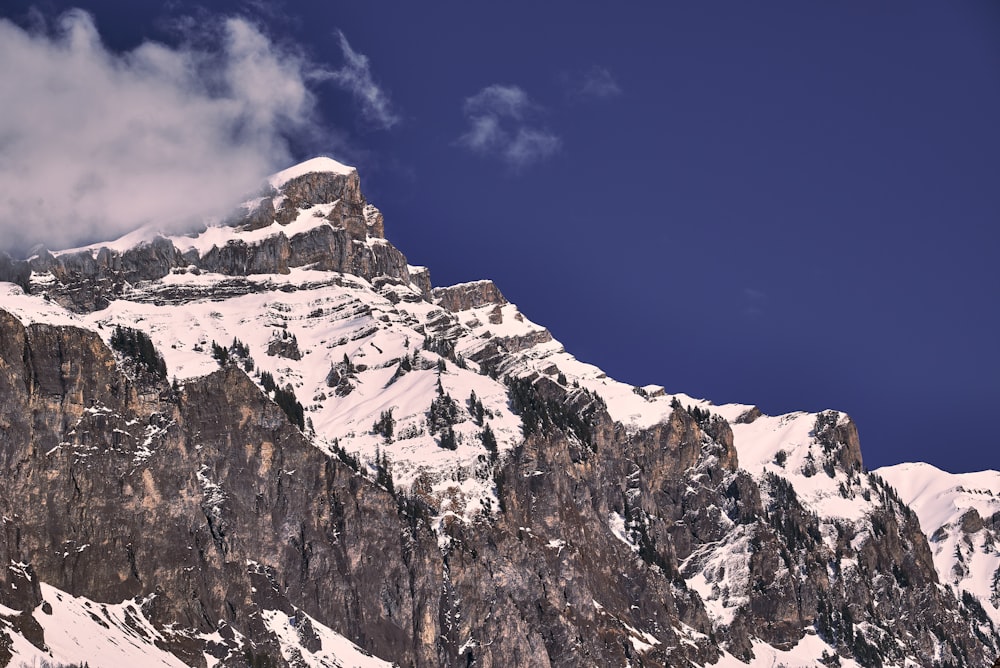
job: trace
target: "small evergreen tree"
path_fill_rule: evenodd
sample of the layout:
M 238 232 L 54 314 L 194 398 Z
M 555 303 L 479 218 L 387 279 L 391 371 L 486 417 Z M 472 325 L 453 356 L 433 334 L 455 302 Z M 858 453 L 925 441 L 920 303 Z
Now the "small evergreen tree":
M 391 470 L 391 464 L 384 452 L 377 450 L 375 463 L 376 473 L 376 483 L 382 486 L 392 494 L 395 494 L 394 483 Z
M 274 402 L 284 411 L 291 421 L 301 430 L 305 430 L 305 423 L 304 408 L 297 398 L 291 385 L 287 385 L 286 388 L 278 387 L 271 373 L 263 370 L 260 375 L 261 386 L 266 394 L 273 395 Z
M 444 390 L 439 378 L 437 389 L 437 395 L 433 400 L 427 416 L 428 422 L 428 429 L 431 434 L 441 433 L 441 447 L 446 447 L 453 450 L 457 448 L 452 426 L 458 422 L 458 407 L 456 403 Z
M 276 388 L 276 384 L 273 377 L 271 373 L 267 371 L 262 371 L 260 378 L 261 384 L 265 392 L 269 394 L 273 392 Z
M 439 444 L 439 447 L 450 450 L 457 450 L 457 442 L 456 435 L 452 426 L 447 424 L 445 427 L 441 429 Z
M 247 359 L 250 355 L 250 351 L 249 346 L 244 343 L 237 338 L 234 337 L 233 342 L 229 350 L 233 355 L 242 359 Z
M 486 424 L 480 434 L 480 438 L 485 449 L 489 452 L 491 460 L 495 460 L 498 453 L 498 444 L 493 431 L 489 424 Z
M 229 361 L 229 350 L 219 345 L 213 340 L 211 344 L 213 358 L 218 362 L 220 366 L 224 366 Z
M 359 459 L 353 454 L 346 451 L 340 444 L 339 439 L 334 439 L 333 443 L 330 447 L 333 454 L 337 457 L 354 471 L 358 473 L 361 469 L 361 465 Z
M 392 438 L 395 424 L 395 420 L 392 414 L 392 409 L 381 412 L 379 420 L 374 423 L 372 429 L 373 433 L 382 435 L 386 441 L 390 441 Z
M 474 391 L 471 391 L 469 400 L 468 401 L 468 406 L 470 414 L 473 418 L 474 422 L 479 426 L 483 425 L 485 417 L 485 408 L 481 401 L 478 398 Z
M 300 431 L 305 429 L 304 409 L 302 405 L 297 399 L 292 387 L 289 385 L 285 388 L 276 387 L 274 391 L 274 401 L 286 414 L 292 423 L 299 427 Z

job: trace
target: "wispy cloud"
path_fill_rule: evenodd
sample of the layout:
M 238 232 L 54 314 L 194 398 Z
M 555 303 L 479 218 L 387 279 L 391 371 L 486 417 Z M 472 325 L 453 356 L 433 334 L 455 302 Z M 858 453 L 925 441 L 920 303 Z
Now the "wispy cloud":
M 504 156 L 511 164 L 519 166 L 526 165 L 545 158 L 556 152 L 560 145 L 560 139 L 554 135 L 545 131 L 524 127 L 520 127 L 504 151 Z
M 529 124 L 528 118 L 540 108 L 531 101 L 525 91 L 518 86 L 495 84 L 485 88 L 465 100 L 462 108 L 468 123 L 468 129 L 458 140 L 458 144 L 480 154 L 497 157 L 514 169 L 519 169 L 551 156 L 558 150 L 561 144 L 559 137 L 545 129 Z
M 368 57 L 352 49 L 344 33 L 338 30 L 336 36 L 345 61 L 342 68 L 326 73 L 328 78 L 353 95 L 360 105 L 362 114 L 366 120 L 381 129 L 388 129 L 400 122 L 400 117 L 394 110 L 388 95 L 374 80 Z
M 617 96 L 622 94 L 622 90 L 611 72 L 606 68 L 598 66 L 594 66 L 587 72 L 583 76 L 579 84 L 578 93 L 585 96 L 600 98 L 608 98 Z
M 460 139 L 460 143 L 473 150 L 483 152 L 487 152 L 507 142 L 507 134 L 501 129 L 499 117 L 489 115 L 470 117 L 470 128 Z
M 291 162 L 288 139 L 321 132 L 309 83 L 317 69 L 299 54 L 275 44 L 254 24 L 243 18 L 216 19 L 203 26 L 195 41 L 176 47 L 149 41 L 126 53 L 115 53 L 104 47 L 91 15 L 75 9 L 62 15 L 51 29 L 43 22 L 28 30 L 0 18 L 0 61 L 9 65 L 0 76 L 0 244 L 11 247 L 40 241 L 53 246 L 106 239 L 147 223 L 178 228 L 209 215 L 223 215 L 230 204 L 258 188 L 265 175 Z
M 565 94 L 571 101 L 578 102 L 586 100 L 606 100 L 617 97 L 624 93 L 616 78 L 608 68 L 596 65 L 586 70 L 564 71 L 558 77 Z
M 466 99 L 464 105 L 465 114 L 475 117 L 485 115 L 520 119 L 532 106 L 525 91 L 517 86 L 495 84 L 485 88 L 476 94 Z

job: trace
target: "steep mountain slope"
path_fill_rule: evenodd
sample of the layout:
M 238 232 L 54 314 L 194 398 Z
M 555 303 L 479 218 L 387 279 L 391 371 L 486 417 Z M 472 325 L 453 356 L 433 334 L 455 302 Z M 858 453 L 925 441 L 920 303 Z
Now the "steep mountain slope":
M 959 474 L 952 474 L 923 463 L 910 463 L 881 468 L 875 471 L 899 492 L 901 499 L 915 511 L 929 540 L 934 560 L 941 582 L 950 586 L 955 594 L 968 602 L 970 609 L 987 616 L 994 626 L 1000 625 L 1000 554 L 997 549 L 1000 538 L 1000 472 L 993 471 Z
M 230 219 L 188 236 L 161 236 L 144 229 L 113 243 L 54 253 L 40 249 L 25 263 L 8 260 L 0 289 L 0 408 L 4 530 L 0 538 L 0 645 L 0 665 L 42 657 L 117 666 L 126 654 L 72 642 L 75 625 L 100 624 L 107 647 L 135 646 L 188 665 L 514 665 L 745 665 L 988 666 L 998 651 L 997 622 L 946 582 L 914 512 L 886 482 L 864 470 L 856 428 L 837 411 L 769 417 L 749 405 L 716 406 L 654 386 L 632 388 L 573 358 L 545 329 L 531 322 L 488 281 L 433 288 L 427 270 L 413 265 L 385 239 L 382 215 L 363 198 L 356 170 L 318 158 L 281 173 Z

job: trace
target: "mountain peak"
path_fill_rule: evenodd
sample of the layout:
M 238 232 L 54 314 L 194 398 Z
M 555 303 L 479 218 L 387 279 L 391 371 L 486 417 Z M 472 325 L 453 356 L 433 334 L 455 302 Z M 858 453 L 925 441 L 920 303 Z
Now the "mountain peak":
M 318 157 L 295 165 L 270 177 L 260 195 L 242 204 L 226 220 L 210 222 L 198 233 L 165 236 L 152 229 L 140 229 L 113 241 L 55 253 L 38 253 L 28 262 L 36 280 L 34 286 L 20 282 L 30 292 L 44 293 L 66 307 L 79 312 L 102 309 L 126 291 L 142 290 L 143 286 L 172 274 L 209 272 L 233 277 L 288 274 L 293 268 L 307 268 L 321 272 L 348 273 L 367 280 L 409 286 L 411 281 L 405 256 L 384 238 L 384 220 L 377 208 L 368 203 L 361 191 L 358 170 L 327 157 Z M 13 273 L 0 266 L 0 277 Z
M 275 188 L 279 189 L 287 182 L 301 176 L 312 173 L 331 173 L 343 175 L 348 175 L 357 171 L 355 167 L 345 165 L 331 158 L 323 156 L 318 156 L 289 167 L 269 177 L 268 182 Z

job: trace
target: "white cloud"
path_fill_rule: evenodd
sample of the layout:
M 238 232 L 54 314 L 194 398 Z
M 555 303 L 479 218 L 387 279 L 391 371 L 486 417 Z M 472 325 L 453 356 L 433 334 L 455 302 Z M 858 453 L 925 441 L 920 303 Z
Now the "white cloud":
M 579 89 L 579 93 L 586 96 L 601 98 L 613 97 L 621 94 L 622 90 L 610 71 L 604 67 L 594 66 L 583 76 Z
M 458 144 L 478 153 L 497 157 L 513 168 L 518 169 L 548 157 L 557 152 L 562 142 L 556 135 L 546 130 L 529 125 L 525 118 L 532 111 L 537 109 L 523 89 L 517 86 L 495 84 L 485 88 L 465 100 L 463 110 L 469 125 L 468 129 L 458 140 Z
M 558 137 L 544 131 L 521 127 L 511 142 L 504 148 L 504 158 L 513 165 L 525 165 L 548 157 L 557 151 L 560 145 L 560 141 Z
M 336 35 L 345 60 L 344 66 L 338 70 L 326 73 L 326 76 L 353 95 L 361 105 L 361 111 L 365 119 L 382 129 L 388 129 L 397 124 L 400 118 L 393 110 L 388 96 L 381 87 L 376 84 L 372 76 L 368 57 L 352 49 L 343 32 L 337 31 Z
M 43 27 L 29 32 L 0 18 L 0 101 L 0 245 L 7 247 L 40 241 L 54 247 L 109 238 L 148 223 L 176 229 L 208 216 L 225 214 L 232 203 L 258 188 L 264 176 L 289 163 L 288 138 L 318 130 L 314 114 L 315 102 L 307 86 L 315 71 L 302 57 L 276 46 L 256 26 L 242 18 L 221 19 L 208 29 L 215 38 L 212 48 L 190 44 L 175 48 L 149 41 L 122 55 L 104 48 L 91 16 L 77 9 L 61 16 L 52 32 Z
M 500 127 L 500 120 L 494 116 L 487 115 L 470 118 L 470 129 L 460 138 L 461 143 L 474 150 L 481 151 L 488 151 L 506 142 L 506 134 Z
M 531 108 L 531 104 L 526 93 L 520 88 L 516 86 L 495 84 L 485 88 L 478 93 L 466 99 L 464 106 L 464 110 L 467 115 L 474 117 L 484 116 L 505 117 L 520 119 L 525 111 Z

